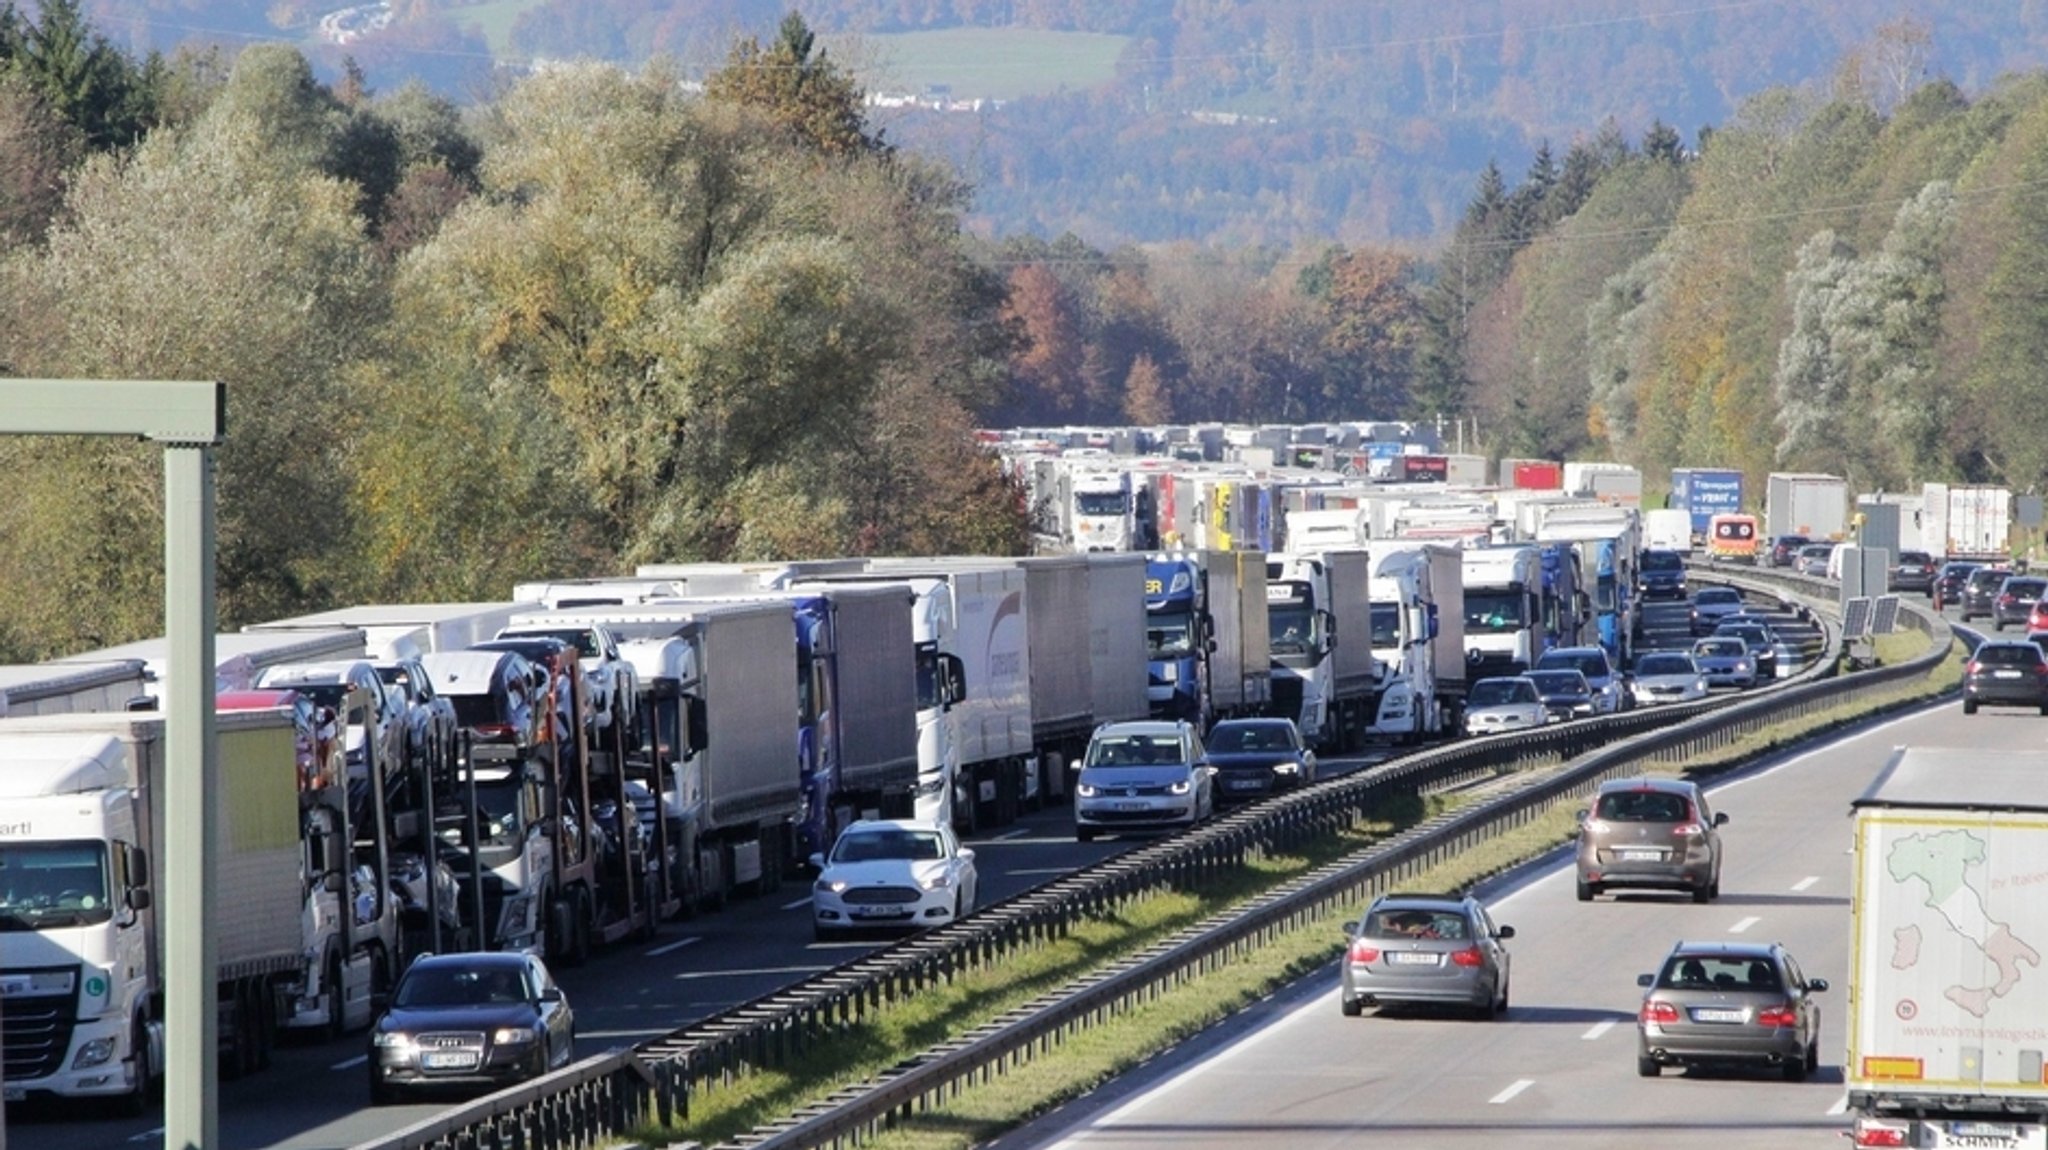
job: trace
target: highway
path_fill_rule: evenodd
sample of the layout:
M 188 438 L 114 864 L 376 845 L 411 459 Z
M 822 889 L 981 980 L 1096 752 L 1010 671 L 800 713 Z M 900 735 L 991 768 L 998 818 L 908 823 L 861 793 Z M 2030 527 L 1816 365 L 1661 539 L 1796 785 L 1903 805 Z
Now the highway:
M 1346 1019 L 1337 1010 L 1335 965 L 1235 1024 L 1230 1041 L 1205 1041 L 1001 1141 L 1002 1147 L 1071 1150 L 1218 1150 L 1260 1140 L 1300 1150 L 1368 1146 L 1658 1147 L 1662 1150 L 1835 1146 L 1844 1127 L 1842 1075 L 1849 939 L 1849 801 L 1873 779 L 1896 744 L 2039 749 L 2048 725 L 2027 711 L 1988 710 L 1968 718 L 1950 701 L 1715 786 L 1717 808 L 1729 813 L 1722 899 L 1699 907 L 1685 897 L 1633 892 L 1583 905 L 1574 900 L 1569 857 L 1563 852 L 1484 893 L 1498 921 L 1512 926 L 1512 1009 L 1491 1024 L 1416 1013 Z M 1671 943 L 1681 938 L 1778 940 L 1831 989 L 1823 995 L 1822 1070 L 1808 1083 L 1669 1071 L 1656 1080 L 1638 1078 L 1635 1067 L 1636 974 L 1653 970 Z
M 636 1044 L 840 964 L 877 945 L 876 941 L 812 942 L 806 886 L 788 881 L 777 897 L 738 901 L 725 911 L 666 926 L 654 942 L 600 951 L 584 968 L 555 970 L 578 1016 L 578 1055 L 587 1056 Z M 355 1034 L 333 1042 L 286 1040 L 270 1069 L 249 1079 L 222 1083 L 220 1115 L 222 1150 L 338 1150 L 388 1134 L 438 1112 L 433 1102 L 373 1108 L 368 1101 L 365 1038 Z M 1040 811 L 972 841 L 982 875 L 983 903 L 1001 900 L 1130 847 L 1129 839 L 1076 843 L 1068 811 Z M 160 1111 L 143 1120 L 118 1120 L 85 1106 L 9 1107 L 7 1135 L 12 1150 L 51 1150 L 148 1145 L 161 1141 Z M 1683 604 L 1654 604 L 1646 615 L 1646 646 L 1669 647 L 1688 642 Z M 1534 957 L 1530 983 L 1518 964 L 1514 987 L 1517 1023 L 1538 1020 L 1547 958 Z M 1325 769 L 1352 770 L 1385 757 L 1377 753 L 1326 762 Z M 1541 954 L 1546 931 L 1532 928 L 1515 953 Z M 1370 1022 L 1347 1036 L 1362 1051 L 1378 1047 Z M 1630 915 L 1644 909 L 1632 904 L 1596 908 Z M 1609 1016 L 1587 1018 L 1581 1031 Z M 1550 1025 L 1569 1026 L 1572 1020 L 1551 1018 Z M 1457 1061 L 1448 1049 L 1433 1057 Z M 1622 986 L 1632 988 L 1632 970 Z

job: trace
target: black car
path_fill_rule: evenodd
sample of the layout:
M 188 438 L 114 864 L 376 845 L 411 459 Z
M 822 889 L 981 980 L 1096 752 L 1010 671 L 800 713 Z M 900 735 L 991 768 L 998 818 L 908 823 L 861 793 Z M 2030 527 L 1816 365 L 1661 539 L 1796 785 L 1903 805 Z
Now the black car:
M 368 1067 L 371 1100 L 375 1105 L 393 1102 L 403 1093 L 446 1090 L 487 1091 L 540 1077 L 574 1060 L 575 1024 L 569 1004 L 540 959 L 520 953 L 473 952 L 422 956 L 409 967 L 392 993 L 391 1004 L 370 1031 Z
M 1525 675 L 1536 685 L 1538 694 L 1553 722 L 1594 716 L 1597 710 L 1593 689 L 1583 673 L 1575 669 L 1553 669 L 1549 670 L 1532 670 Z
M 1931 595 L 1934 581 L 1937 576 L 1937 565 L 1932 555 L 1924 551 L 1901 550 L 1889 571 L 1887 583 L 1890 592 L 1908 591 Z
M 1764 555 L 1766 563 L 1773 567 L 1788 567 L 1793 565 L 1801 548 L 1812 542 L 1809 536 L 1795 534 L 1787 534 L 1774 537 Z
M 2011 623 L 2023 627 L 2027 626 L 2036 604 L 2042 597 L 2044 589 L 2048 589 L 2048 578 L 2013 574 L 2005 579 L 1993 600 L 1992 615 L 1994 631 L 2003 631 Z
M 1213 727 L 1207 739 L 1208 762 L 1216 771 L 1216 795 L 1219 802 L 1243 801 L 1304 785 L 1316 779 L 1316 761 L 1313 752 L 1305 745 L 1294 722 L 1284 718 L 1247 718 L 1221 721 Z
M 1951 561 L 1942 565 L 1930 592 L 1936 611 L 1943 610 L 1960 602 L 1964 587 L 1970 573 L 1982 566 L 1982 563 L 1971 561 Z
M 2038 708 L 2041 714 L 2048 715 L 2048 657 L 2044 657 L 2041 647 L 2028 641 L 1997 641 L 1980 644 L 1966 665 L 1963 686 L 1963 709 L 1965 714 L 1974 714 L 1981 705 L 2006 705 Z
M 1735 621 L 1721 623 L 1712 634 L 1716 636 L 1732 636 L 1742 640 L 1754 659 L 1756 679 L 1760 682 L 1770 682 L 1777 675 L 1777 640 L 1770 628 L 1760 623 Z
M 1958 599 L 1961 621 L 1968 622 L 1978 617 L 1989 617 L 1992 613 L 1998 592 L 2006 578 L 2014 573 L 2008 568 L 1995 566 L 1984 566 L 1971 571 L 1964 583 L 1962 593 Z
M 1684 598 L 1686 591 L 1686 569 L 1683 556 L 1675 550 L 1654 549 L 1643 552 L 1639 560 L 1638 577 L 1640 589 L 1645 598 Z

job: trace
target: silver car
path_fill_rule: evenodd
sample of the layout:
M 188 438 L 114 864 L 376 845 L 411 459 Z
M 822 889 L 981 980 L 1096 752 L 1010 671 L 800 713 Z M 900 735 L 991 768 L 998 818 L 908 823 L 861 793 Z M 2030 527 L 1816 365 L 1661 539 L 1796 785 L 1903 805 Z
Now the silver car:
M 1468 736 L 1538 728 L 1549 723 L 1549 712 L 1534 682 L 1526 676 L 1486 678 L 1473 684 L 1468 693 L 1464 715 L 1465 730 Z
M 1708 690 L 1707 679 L 1690 654 L 1676 651 L 1651 651 L 1639 656 L 1629 685 L 1636 702 L 1644 706 L 1695 701 L 1706 697 Z
M 1134 829 L 1188 826 L 1209 818 L 1214 812 L 1214 767 L 1208 763 L 1202 738 L 1192 723 L 1181 721 L 1138 721 L 1106 724 L 1095 731 L 1085 754 L 1074 792 L 1077 841 L 1089 842 L 1098 834 Z
M 1705 677 L 1709 687 L 1725 687 L 1746 688 L 1753 686 L 1756 680 L 1755 665 L 1746 644 L 1736 637 L 1708 637 L 1697 640 L 1692 649 L 1693 660 Z
M 1788 1081 L 1802 1081 L 1817 1068 L 1820 1013 L 1812 996 L 1827 989 L 1826 980 L 1809 978 L 1779 943 L 1680 942 L 1673 947 L 1658 972 L 1637 977 L 1646 994 L 1638 1014 L 1638 1074 L 1657 1078 L 1665 1066 L 1775 1070 Z
M 1416 1004 L 1460 1007 L 1479 1018 L 1494 1019 L 1509 1009 L 1510 959 L 1503 942 L 1515 935 L 1512 927 L 1495 924 L 1478 900 L 1457 894 L 1388 894 L 1374 900 L 1362 919 L 1344 924 L 1349 941 L 1341 965 L 1340 1008 L 1345 1017 L 1359 1017 L 1367 1007 Z
M 1727 814 L 1711 811 L 1703 791 L 1693 782 L 1664 778 L 1630 778 L 1602 783 L 1592 809 L 1578 812 L 1579 823 L 1572 833 L 1577 840 L 1577 900 L 1587 902 L 1606 890 L 1618 887 L 1683 890 L 1690 892 L 1695 902 L 1706 903 L 1718 896 L 1723 858 L 1719 828 L 1729 822 Z

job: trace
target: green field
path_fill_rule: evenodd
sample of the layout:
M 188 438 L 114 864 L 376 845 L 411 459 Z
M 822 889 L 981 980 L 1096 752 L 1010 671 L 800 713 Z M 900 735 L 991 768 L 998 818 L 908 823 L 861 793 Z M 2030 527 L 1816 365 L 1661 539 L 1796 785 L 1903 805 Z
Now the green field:
M 955 98 L 1008 98 L 1096 87 L 1113 78 L 1115 62 L 1128 37 L 1100 34 L 1055 32 L 1026 29 L 965 29 L 825 39 L 832 56 L 854 70 L 871 93 L 902 92 L 921 95 L 931 85 L 946 85 Z
M 475 25 L 482 31 L 494 56 L 501 59 L 510 54 L 509 33 L 515 18 L 527 9 L 537 6 L 540 0 L 485 0 L 481 3 L 459 5 L 449 10 L 448 15 L 457 25 Z

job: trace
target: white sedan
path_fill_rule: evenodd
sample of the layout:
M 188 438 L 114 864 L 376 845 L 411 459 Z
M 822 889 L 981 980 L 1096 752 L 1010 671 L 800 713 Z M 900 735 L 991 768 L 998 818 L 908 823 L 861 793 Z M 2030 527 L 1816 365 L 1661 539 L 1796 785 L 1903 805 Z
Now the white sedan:
M 978 879 L 973 850 L 962 846 L 950 828 L 908 820 L 863 820 L 844 828 L 829 855 L 813 854 L 810 861 L 821 871 L 813 887 L 814 932 L 819 941 L 852 930 L 884 928 L 918 928 L 949 923 L 973 910 L 978 896 Z
M 1482 679 L 1471 686 L 1466 703 L 1465 728 L 1468 736 L 1538 728 L 1549 723 L 1549 713 L 1535 683 L 1525 676 Z
M 1690 654 L 1678 652 L 1653 652 L 1642 655 L 1637 661 L 1630 688 L 1638 705 L 1651 705 L 1689 702 L 1708 696 L 1707 678 Z

